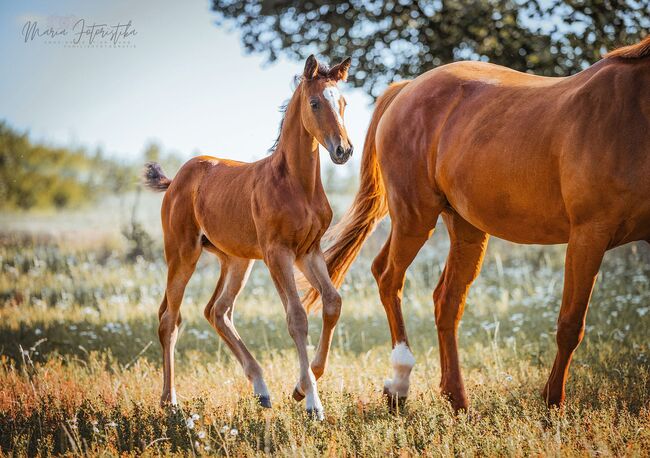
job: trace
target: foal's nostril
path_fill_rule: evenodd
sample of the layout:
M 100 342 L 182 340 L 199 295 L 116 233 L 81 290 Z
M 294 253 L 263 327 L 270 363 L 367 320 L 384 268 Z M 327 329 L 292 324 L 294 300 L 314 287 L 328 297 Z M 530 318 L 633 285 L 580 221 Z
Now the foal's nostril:
M 336 147 L 336 154 L 338 157 L 342 157 L 343 156 L 345 152 L 344 148 L 340 145 Z

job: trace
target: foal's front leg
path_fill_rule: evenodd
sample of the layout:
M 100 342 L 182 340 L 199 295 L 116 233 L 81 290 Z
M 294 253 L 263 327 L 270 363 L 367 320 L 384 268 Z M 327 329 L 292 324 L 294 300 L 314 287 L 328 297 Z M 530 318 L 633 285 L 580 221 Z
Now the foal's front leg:
M 306 398 L 306 407 L 308 414 L 319 420 L 324 420 L 324 411 L 318 395 L 316 379 L 309 365 L 307 349 L 308 326 L 307 315 L 301 303 L 297 290 L 293 273 L 293 267 L 295 256 L 292 251 L 283 247 L 269 249 L 265 255 L 265 260 L 286 311 L 288 328 L 289 332 L 295 343 L 298 353 L 300 368 L 300 375 L 298 385 Z
M 322 303 L 322 320 L 323 318 L 322 330 L 318 347 L 314 359 L 311 364 L 311 368 L 317 380 L 322 376 L 326 367 L 334 329 L 339 318 L 341 310 L 341 298 L 331 281 L 323 254 L 321 250 L 317 249 L 309 253 L 298 260 L 298 266 L 309 282 L 320 294 Z

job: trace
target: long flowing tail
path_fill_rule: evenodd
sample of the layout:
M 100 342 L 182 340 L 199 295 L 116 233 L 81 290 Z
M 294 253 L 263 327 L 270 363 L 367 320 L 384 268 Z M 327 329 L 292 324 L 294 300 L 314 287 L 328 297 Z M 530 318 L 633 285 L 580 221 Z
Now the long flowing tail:
M 365 240 L 371 235 L 377 224 L 388 212 L 385 190 L 377 158 L 375 139 L 378 124 L 382 116 L 395 98 L 409 81 L 404 81 L 393 84 L 378 98 L 365 139 L 360 175 L 360 185 L 352 206 L 338 223 L 327 231 L 324 238 L 335 242 L 324 252 L 329 274 L 335 287 L 340 287 L 348 270 L 359 252 Z M 302 300 L 303 304 L 308 311 L 316 310 L 322 305 L 317 291 L 313 287 L 308 289 Z
M 160 165 L 155 162 L 149 162 L 145 164 L 142 175 L 142 181 L 145 187 L 155 192 L 165 192 L 171 184 L 172 180 L 166 177 Z

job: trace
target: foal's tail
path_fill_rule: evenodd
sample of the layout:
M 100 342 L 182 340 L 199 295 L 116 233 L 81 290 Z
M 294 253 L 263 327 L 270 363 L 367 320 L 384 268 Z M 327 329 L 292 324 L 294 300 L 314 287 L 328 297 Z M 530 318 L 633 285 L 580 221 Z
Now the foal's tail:
M 386 194 L 377 157 L 375 138 L 378 124 L 382 116 L 394 99 L 406 85 L 407 81 L 392 84 L 378 99 L 365 139 L 361 167 L 359 189 L 351 207 L 340 221 L 326 232 L 324 238 L 334 242 L 324 253 L 329 273 L 333 283 L 336 288 L 340 287 L 352 263 L 357 256 L 364 242 L 374 230 L 376 225 L 388 212 Z M 319 294 L 314 288 L 309 288 L 302 300 L 303 304 L 308 311 L 315 310 L 321 306 Z
M 155 162 L 149 162 L 145 164 L 142 174 L 142 181 L 145 187 L 155 192 L 165 192 L 171 184 L 172 180 L 166 177 L 160 165 Z

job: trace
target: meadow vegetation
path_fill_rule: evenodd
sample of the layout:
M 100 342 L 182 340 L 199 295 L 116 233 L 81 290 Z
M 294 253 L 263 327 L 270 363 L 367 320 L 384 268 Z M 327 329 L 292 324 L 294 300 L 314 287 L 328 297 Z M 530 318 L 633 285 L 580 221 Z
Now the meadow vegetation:
M 144 147 L 142 156 L 133 161 L 118 160 L 103 153 L 101 149 L 91 151 L 83 147 L 64 147 L 36 141 L 26 132 L 21 132 L 11 126 L 5 121 L 0 119 L 0 209 L 7 211 L 45 210 L 50 209 L 79 208 L 100 201 L 107 196 L 119 196 L 135 190 L 143 161 L 157 161 L 163 163 L 173 174 L 180 165 L 180 161 L 174 153 L 162 151 L 160 146 L 155 143 L 150 143 Z
M 152 257 L 132 256 L 118 224 L 104 224 L 101 230 L 70 232 L 66 222 L 50 216 L 48 233 L 30 228 L 30 215 L 0 220 L 5 229 L 0 241 L 0 448 L 3 454 L 30 455 L 60 453 L 109 454 L 282 455 L 527 455 L 536 454 L 641 456 L 650 450 L 650 261 L 646 245 L 628 245 L 606 255 L 588 317 L 586 337 L 574 360 L 565 411 L 547 411 L 540 395 L 555 354 L 554 330 L 562 291 L 564 247 L 524 247 L 492 239 L 482 273 L 472 289 L 460 331 L 461 356 L 471 405 L 469 413 L 455 416 L 438 392 L 440 370 L 431 295 L 444 264 L 448 246 L 444 226 L 440 226 L 408 272 L 404 308 L 416 360 L 409 403 L 397 416 L 389 414 L 381 394 L 382 380 L 391 374 L 389 363 L 390 337 L 368 266 L 386 234 L 387 221 L 368 242 L 342 290 L 345 306 L 334 339 L 331 365 L 319 384 L 327 421 L 318 424 L 307 419 L 303 406 L 289 399 L 298 373 L 297 357 L 286 328 L 283 309 L 264 266 L 259 261 L 235 309 L 238 330 L 264 368 L 275 408 L 266 412 L 257 407 L 239 365 L 202 315 L 218 276 L 218 262 L 205 253 L 186 292 L 182 313 L 184 319 L 177 349 L 177 388 L 181 407 L 161 409 L 158 405 L 162 384 L 160 348 L 157 339 L 157 307 L 163 293 L 165 274 L 156 213 L 159 196 L 144 197 L 142 226 L 153 235 Z M 316 344 L 321 320 L 310 318 L 310 341 Z M 99 218 L 100 211 L 85 213 L 88 219 Z

